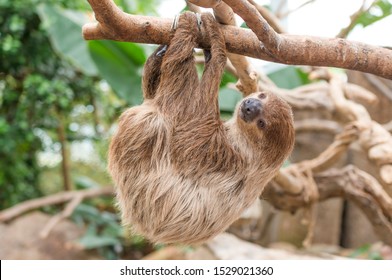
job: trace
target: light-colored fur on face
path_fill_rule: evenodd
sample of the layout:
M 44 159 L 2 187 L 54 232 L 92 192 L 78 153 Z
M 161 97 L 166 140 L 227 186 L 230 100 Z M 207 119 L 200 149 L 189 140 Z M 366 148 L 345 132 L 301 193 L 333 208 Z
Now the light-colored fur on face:
M 255 121 L 245 122 L 239 112 L 240 104 L 231 120 L 222 123 L 219 116 L 218 97 L 219 84 L 226 61 L 223 35 L 212 17 L 206 14 L 202 15 L 203 26 L 211 38 L 211 58 L 207 60 L 201 81 L 198 80 L 193 57 L 193 49 L 196 45 L 197 23 L 195 16 L 188 12 L 180 17 L 179 25 L 170 44 L 165 53 L 161 56 L 162 47 L 152 54 L 146 63 L 143 80 L 144 104 L 126 110 L 120 118 L 118 129 L 111 142 L 109 154 L 109 170 L 117 188 L 117 197 L 124 224 L 128 225 L 151 241 L 157 243 L 172 243 L 197 244 L 206 241 L 224 230 L 239 217 L 242 212 L 256 200 L 269 180 L 274 176 L 293 148 L 294 134 L 292 114 L 288 105 L 282 100 L 270 93 L 266 93 L 260 98 L 260 92 L 247 97 L 258 99 L 262 104 L 262 109 Z M 261 130 L 255 123 L 261 117 L 266 125 Z

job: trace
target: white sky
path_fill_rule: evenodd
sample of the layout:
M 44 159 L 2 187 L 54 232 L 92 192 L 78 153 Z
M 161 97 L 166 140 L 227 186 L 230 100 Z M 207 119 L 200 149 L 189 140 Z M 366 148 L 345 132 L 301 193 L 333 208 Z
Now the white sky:
M 349 23 L 351 15 L 360 8 L 363 0 L 316 0 L 316 1 L 291 14 L 288 19 L 288 30 L 290 34 L 305 35 L 311 35 L 327 37 L 333 37 L 339 32 L 341 28 L 346 27 Z M 350 35 L 348 39 L 352 40 L 361 41 L 370 44 L 386 46 L 392 46 L 392 16 L 391 16 L 366 28 L 356 28 Z M 184 0 L 163 0 L 159 9 L 160 15 L 167 17 L 174 17 L 174 15 L 179 13 L 184 6 Z M 288 0 L 289 11 L 308 1 L 305 0 Z M 258 0 L 259 4 L 265 4 L 271 2 L 268 0 Z M 243 21 L 240 19 L 236 21 L 240 24 Z M 372 1 L 366 1 L 369 3 Z

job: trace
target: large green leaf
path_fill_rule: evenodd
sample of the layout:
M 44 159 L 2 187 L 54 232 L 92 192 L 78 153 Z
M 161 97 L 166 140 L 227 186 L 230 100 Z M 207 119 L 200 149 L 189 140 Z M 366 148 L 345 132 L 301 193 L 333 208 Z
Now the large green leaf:
M 88 45 L 91 55 L 101 75 L 110 85 L 120 98 L 124 100 L 131 105 L 140 104 L 142 100 L 141 87 L 141 75 L 140 70 L 146 59 L 143 48 L 135 44 L 129 43 L 110 41 L 90 41 Z
M 42 21 L 50 36 L 51 42 L 54 48 L 59 54 L 64 56 L 69 59 L 72 63 L 74 65 L 86 74 L 92 76 L 97 75 L 97 69 L 89 54 L 86 41 L 82 37 L 81 29 L 83 24 L 88 21 L 84 14 L 80 12 L 70 10 L 66 10 L 59 7 L 47 4 L 42 4 L 37 7 L 38 13 Z
M 219 95 L 219 105 L 221 112 L 226 112 L 233 113 L 238 102 L 242 99 L 242 95 L 237 91 L 229 88 L 224 88 L 220 90 Z

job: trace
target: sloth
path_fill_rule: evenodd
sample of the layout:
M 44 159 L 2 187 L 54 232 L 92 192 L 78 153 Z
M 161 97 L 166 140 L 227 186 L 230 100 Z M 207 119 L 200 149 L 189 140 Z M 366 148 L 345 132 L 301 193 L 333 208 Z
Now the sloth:
M 117 131 L 111 141 L 109 151 L 109 171 L 115 183 L 118 203 L 124 224 L 154 243 L 200 244 L 212 238 L 226 229 L 233 222 L 259 197 L 265 186 L 275 175 L 292 150 L 294 143 L 294 132 L 292 111 L 288 104 L 277 96 L 269 92 L 256 92 L 245 97 L 237 106 L 233 117 L 225 122 L 221 121 L 218 103 L 219 86 L 226 62 L 225 40 L 218 24 L 210 13 L 202 14 L 200 22 L 193 13 L 187 12 L 179 17 L 178 25 L 168 46 L 160 46 L 146 61 L 142 83 L 144 98 L 143 104 L 126 110 L 120 117 Z M 197 44 L 197 37 L 202 27 L 211 48 L 204 50 L 205 65 L 200 80 L 195 65 L 193 51 Z

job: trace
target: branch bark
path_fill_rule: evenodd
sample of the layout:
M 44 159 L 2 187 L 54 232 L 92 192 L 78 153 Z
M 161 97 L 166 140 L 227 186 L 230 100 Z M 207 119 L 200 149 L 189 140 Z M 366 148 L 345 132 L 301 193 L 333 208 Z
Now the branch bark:
M 262 44 L 265 52 L 269 53 L 271 57 L 284 64 L 304 64 L 316 66 L 332 66 L 331 63 L 341 64 L 340 68 L 353 69 L 350 67 L 356 67 L 360 71 L 366 72 L 377 71 L 379 76 L 385 77 L 392 80 L 392 66 L 391 62 L 392 56 L 392 52 L 386 53 L 384 49 L 356 42 L 352 42 L 341 39 L 328 39 L 309 36 L 298 36 L 279 34 L 272 29 L 268 23 L 259 13 L 257 9 L 246 0 L 224 0 L 233 10 L 237 14 L 246 22 L 249 27 L 256 35 Z M 299 58 L 308 60 L 312 63 L 292 63 Z M 381 53 L 385 53 L 387 57 L 380 57 Z M 295 55 L 292 54 L 295 49 Z
M 330 39 L 310 36 L 301 36 L 282 34 L 277 34 L 260 15 L 256 8 L 247 1 L 224 0 L 230 6 L 234 12 L 241 16 L 253 31 L 231 26 L 221 26 L 226 42 L 228 52 L 280 63 L 296 65 L 328 66 L 356 70 L 374 74 L 385 78 L 392 79 L 392 51 L 385 48 L 334 38 Z M 98 23 L 88 23 L 83 28 L 83 35 L 86 40 L 106 39 L 140 43 L 169 44 L 171 36 L 171 20 L 145 16 L 136 16 L 124 13 L 110 0 L 88 0 L 95 13 Z M 200 48 L 209 48 L 203 27 L 197 39 Z

